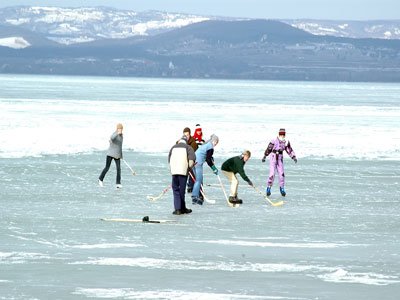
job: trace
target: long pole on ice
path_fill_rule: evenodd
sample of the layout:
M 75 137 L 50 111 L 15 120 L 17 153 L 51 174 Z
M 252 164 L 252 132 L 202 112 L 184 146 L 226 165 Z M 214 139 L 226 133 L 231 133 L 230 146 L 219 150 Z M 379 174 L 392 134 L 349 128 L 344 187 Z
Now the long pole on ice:
M 253 186 L 253 187 L 258 193 L 264 197 L 264 199 L 268 201 L 272 206 L 277 207 L 275 206 L 280 206 L 284 204 L 284 202 L 282 201 L 277 202 L 273 202 L 266 196 L 254 185 Z
M 214 200 L 212 200 L 207 197 L 206 196 L 204 191 L 203 184 L 201 184 L 201 188 L 200 191 L 204 198 L 204 199 L 207 203 L 214 204 L 217 202 Z M 191 172 L 189 170 L 189 174 L 193 181 L 194 182 L 196 182 L 196 180 Z
M 132 173 L 132 175 L 136 175 L 136 173 L 130 166 L 126 161 L 125 159 L 122 159 L 123 161 L 130 170 Z

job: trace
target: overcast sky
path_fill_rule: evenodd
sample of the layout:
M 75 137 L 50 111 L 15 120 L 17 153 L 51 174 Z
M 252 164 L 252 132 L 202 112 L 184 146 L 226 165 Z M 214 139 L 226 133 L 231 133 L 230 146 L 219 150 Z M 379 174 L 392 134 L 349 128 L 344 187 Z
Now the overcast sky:
M 321 19 L 344 20 L 400 19 L 400 0 L 143 0 L 139 1 L 133 0 L 42 0 L 0 0 L 0 7 L 19 5 L 50 6 L 76 7 L 83 6 L 106 6 L 137 11 L 152 10 L 160 10 L 170 12 L 178 12 L 207 15 L 276 19 L 283 19 L 287 18 L 294 19 L 304 18 Z

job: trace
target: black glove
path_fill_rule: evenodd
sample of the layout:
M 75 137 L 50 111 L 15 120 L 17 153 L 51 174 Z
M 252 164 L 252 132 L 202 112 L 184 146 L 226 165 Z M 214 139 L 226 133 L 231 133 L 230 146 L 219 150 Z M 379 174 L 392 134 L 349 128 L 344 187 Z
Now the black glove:
M 250 186 L 253 186 L 253 184 L 251 180 L 249 180 L 248 183 Z
M 293 159 L 296 164 L 297 162 L 297 158 L 295 156 Z
M 262 159 L 263 164 L 266 160 L 266 157 L 264 156 Z

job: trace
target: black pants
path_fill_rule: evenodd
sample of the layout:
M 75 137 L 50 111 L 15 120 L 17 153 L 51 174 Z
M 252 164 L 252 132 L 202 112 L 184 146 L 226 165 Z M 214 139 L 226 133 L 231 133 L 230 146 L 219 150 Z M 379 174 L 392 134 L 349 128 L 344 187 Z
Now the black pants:
M 174 202 L 174 206 L 175 210 L 184 210 L 186 209 L 185 196 L 185 191 L 187 179 L 187 176 L 183 175 L 172 175 L 172 186 Z
M 104 178 L 110 167 L 111 163 L 112 160 L 114 159 L 116 166 L 117 173 L 116 180 L 116 184 L 120 184 L 121 182 L 121 174 L 120 159 L 117 159 L 110 156 L 107 156 L 106 159 L 106 165 L 101 174 L 99 178 L 99 180 L 103 181 Z

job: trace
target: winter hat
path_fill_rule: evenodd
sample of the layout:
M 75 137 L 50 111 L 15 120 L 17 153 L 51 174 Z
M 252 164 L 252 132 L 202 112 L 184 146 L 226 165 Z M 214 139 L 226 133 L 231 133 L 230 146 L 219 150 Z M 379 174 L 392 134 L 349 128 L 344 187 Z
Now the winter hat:
M 202 131 L 202 127 L 201 129 L 200 124 L 196 124 L 196 126 L 193 136 L 196 139 L 194 140 L 201 141 L 202 139 L 203 134 Z
M 190 128 L 186 127 L 183 129 L 183 133 L 188 132 L 190 136 L 191 132 Z
M 195 131 L 196 134 L 200 134 L 200 133 L 202 130 L 201 126 L 199 125 L 201 124 L 196 124 Z
M 213 142 L 217 142 L 218 144 L 219 140 L 218 136 L 214 135 L 216 134 L 213 134 L 210 136 L 210 140 Z
M 179 142 L 180 144 L 182 142 L 187 143 L 187 138 L 184 134 L 180 139 Z
M 279 130 L 279 135 L 284 135 L 285 137 L 285 130 L 286 129 L 282 128 L 280 129 Z
M 118 123 L 116 127 L 118 129 L 123 129 L 123 125 L 120 123 Z

